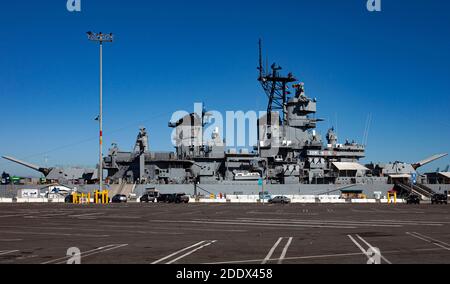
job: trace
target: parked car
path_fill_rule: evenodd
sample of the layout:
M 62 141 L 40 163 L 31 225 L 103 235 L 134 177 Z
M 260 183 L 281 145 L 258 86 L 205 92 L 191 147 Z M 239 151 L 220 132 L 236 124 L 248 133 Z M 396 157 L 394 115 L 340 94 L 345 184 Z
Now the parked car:
M 188 203 L 189 201 L 189 196 L 188 196 L 184 193 L 177 193 L 172 196 L 172 198 L 174 198 L 173 202 L 176 203 Z
M 446 194 L 441 194 L 435 193 L 437 194 L 433 194 L 431 198 L 431 203 L 434 204 L 448 204 L 448 195 Z
M 162 202 L 169 203 L 170 196 L 173 194 L 159 194 L 159 196 L 157 198 L 157 202 Z
M 188 203 L 189 201 L 189 196 L 188 196 L 184 193 L 175 193 L 173 194 L 161 194 L 157 197 L 157 201 L 159 202 L 172 203 Z
M 269 199 L 269 201 L 268 202 L 272 204 L 280 203 L 281 204 L 287 204 L 291 202 L 291 201 L 288 197 L 282 196 L 276 196 L 276 197 Z
M 149 193 L 146 193 L 140 197 L 140 202 L 145 202 L 147 203 L 151 202 L 155 202 L 157 201 L 157 197 L 154 196 Z
M 406 203 L 409 204 L 420 204 L 421 200 L 419 196 L 414 194 L 409 195 L 406 199 Z
M 127 198 L 126 195 L 121 194 L 117 194 L 115 195 L 114 195 L 111 201 L 113 203 L 125 203 L 127 202 Z
M 265 192 L 259 192 L 259 199 L 262 200 L 268 200 L 272 199 L 272 198 L 271 194 L 267 191 L 263 191 Z

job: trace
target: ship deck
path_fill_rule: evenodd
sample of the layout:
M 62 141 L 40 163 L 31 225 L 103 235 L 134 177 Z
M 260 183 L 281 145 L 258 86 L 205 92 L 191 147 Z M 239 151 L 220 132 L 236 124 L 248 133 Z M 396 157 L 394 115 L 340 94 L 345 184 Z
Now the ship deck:
M 65 256 L 69 247 L 78 247 L 81 251 L 81 263 L 227 263 L 242 264 L 265 263 L 367 263 L 368 257 L 364 252 L 370 247 L 380 248 L 383 263 L 450 263 L 450 207 L 443 205 L 433 205 L 331 204 L 292 204 L 288 205 L 248 204 L 128 204 L 93 205 L 49 204 L 0 204 L 0 263 L 65 263 L 69 258 Z

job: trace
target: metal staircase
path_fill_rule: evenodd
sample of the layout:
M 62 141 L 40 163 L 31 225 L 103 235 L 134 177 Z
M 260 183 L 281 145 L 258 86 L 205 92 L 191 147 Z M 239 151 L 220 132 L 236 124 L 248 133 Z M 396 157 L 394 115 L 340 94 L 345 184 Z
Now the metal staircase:
M 417 184 L 413 185 L 400 182 L 395 185 L 397 186 L 403 190 L 407 192 L 416 194 L 427 198 L 431 198 L 434 193 L 434 191 L 430 188 L 422 184 Z

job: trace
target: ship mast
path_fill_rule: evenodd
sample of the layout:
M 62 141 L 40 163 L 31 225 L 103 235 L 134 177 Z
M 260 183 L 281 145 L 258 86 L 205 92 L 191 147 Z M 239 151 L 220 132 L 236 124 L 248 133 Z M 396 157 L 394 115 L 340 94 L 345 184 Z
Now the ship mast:
M 271 65 L 271 74 L 266 73 L 266 71 L 263 66 L 262 57 L 262 42 L 260 38 L 259 43 L 259 67 L 257 68 L 259 71 L 259 76 L 258 80 L 261 84 L 269 100 L 267 108 L 268 125 L 271 125 L 272 121 L 272 111 L 279 111 L 280 113 L 279 119 L 280 125 L 286 125 L 287 119 L 287 109 L 286 107 L 288 91 L 288 84 L 297 81 L 290 72 L 286 77 L 281 76 L 279 71 L 283 69 L 275 63 Z

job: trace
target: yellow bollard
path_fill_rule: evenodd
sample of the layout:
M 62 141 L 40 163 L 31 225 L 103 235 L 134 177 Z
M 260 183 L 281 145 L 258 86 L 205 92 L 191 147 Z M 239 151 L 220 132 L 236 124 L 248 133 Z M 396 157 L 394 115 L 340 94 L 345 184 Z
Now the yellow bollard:
M 109 203 L 108 192 L 107 190 L 103 190 L 101 194 L 102 194 L 102 202 L 103 204 L 107 204 Z
M 87 195 L 87 204 L 90 204 L 91 193 L 89 192 Z
M 397 193 L 395 192 L 387 192 L 388 204 L 392 203 L 391 202 L 391 197 L 395 198 L 394 199 L 394 204 L 398 203 L 397 202 Z

